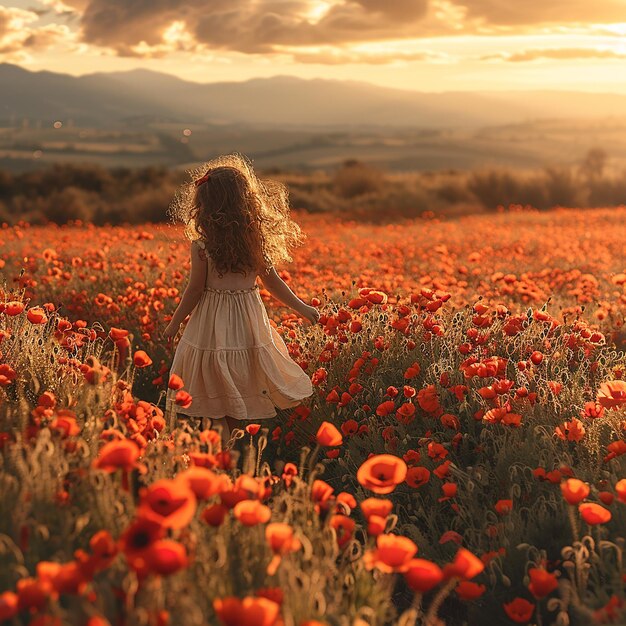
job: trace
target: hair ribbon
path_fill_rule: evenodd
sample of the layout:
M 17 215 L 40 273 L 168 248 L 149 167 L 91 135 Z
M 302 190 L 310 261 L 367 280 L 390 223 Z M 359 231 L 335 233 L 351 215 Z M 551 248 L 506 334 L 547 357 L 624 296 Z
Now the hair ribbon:
M 208 180 L 210 176 L 210 172 L 208 172 L 200 178 L 194 181 L 194 183 L 195 187 L 198 187 L 204 183 Z

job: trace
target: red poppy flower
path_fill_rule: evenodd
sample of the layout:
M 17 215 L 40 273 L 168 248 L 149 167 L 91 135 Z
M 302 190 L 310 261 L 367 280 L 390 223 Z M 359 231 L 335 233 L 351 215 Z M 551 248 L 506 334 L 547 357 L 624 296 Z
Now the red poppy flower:
M 248 597 L 241 599 L 234 597 L 226 597 L 213 600 L 213 607 L 218 618 L 224 626 L 274 626 L 277 620 L 280 608 L 278 604 L 266 598 L 260 597 Z
M 600 405 L 608 409 L 614 409 L 626 405 L 626 381 L 622 380 L 612 380 L 600 384 L 597 396 L 597 400 Z
M 187 553 L 183 545 L 170 539 L 161 539 L 150 544 L 145 553 L 145 557 L 147 568 L 153 573 L 163 576 L 168 576 L 188 566 L 188 561 Z
M 163 538 L 165 531 L 164 527 L 157 521 L 153 518 L 139 517 L 133 521 L 129 527 L 123 532 L 120 538 L 120 547 L 132 568 L 145 568 L 145 562 L 144 556 L 147 549 L 155 542 L 159 539 Z
M 530 582 L 528 586 L 529 590 L 533 595 L 536 598 L 540 599 L 548 595 L 558 587 L 558 583 L 556 574 L 548 572 L 542 568 L 530 568 L 529 570 Z
M 377 537 L 376 549 L 367 551 L 363 556 L 363 561 L 367 569 L 371 569 L 376 568 L 386 573 L 399 572 L 404 572 L 408 569 L 410 561 L 418 550 L 416 544 L 407 537 L 397 535 L 383 534 Z
M 12 301 L 5 304 L 4 312 L 9 316 L 14 316 L 18 315 L 24 311 L 25 306 L 22 302 L 16 301 Z
M 134 365 L 138 368 L 143 368 L 151 365 L 153 361 L 146 352 L 142 350 L 139 350 L 134 353 L 133 360 Z
M 591 525 L 595 525 L 607 523 L 611 518 L 612 516 L 610 511 L 600 505 L 593 503 L 583 503 L 579 505 L 579 511 L 585 522 Z
M 342 548 L 349 542 L 353 534 L 355 526 L 355 521 L 345 515 L 335 514 L 330 519 L 329 526 L 335 530 L 339 547 Z
M 256 435 L 259 431 L 261 427 L 261 425 L 260 424 L 252 423 L 253 424 L 248 424 L 245 429 L 248 434 L 252 436 Z
M 169 379 L 168 384 L 168 388 L 172 390 L 179 390 L 184 387 L 184 383 L 181 377 L 175 374 L 172 374 Z
M 482 596 L 486 590 L 486 586 L 472 581 L 462 581 L 456 586 L 455 591 L 458 597 L 463 600 L 474 600 Z
M 253 526 L 262 523 L 266 523 L 271 517 L 271 511 L 269 507 L 260 503 L 258 500 L 243 500 L 235 505 L 233 509 L 234 516 L 245 526 Z
M 189 408 L 191 405 L 193 400 L 191 394 L 184 390 L 179 390 L 175 396 L 175 404 L 184 408 Z
M 202 512 L 201 516 L 202 520 L 211 526 L 216 527 L 220 526 L 223 522 L 225 518 L 229 511 L 229 508 L 221 504 L 215 504 L 208 507 Z
M 458 551 L 452 564 L 445 565 L 443 572 L 446 579 L 454 577 L 468 580 L 473 578 L 482 572 L 485 566 L 483 562 L 477 557 L 466 549 L 461 547 Z
M 166 528 L 178 529 L 186 527 L 194 516 L 197 504 L 196 498 L 187 481 L 183 479 L 160 479 L 147 488 L 140 489 L 141 502 L 138 511 L 139 515 L 144 514 L 152 516 Z
M 375 498 L 368 498 L 360 502 L 360 507 L 366 519 L 373 515 L 385 518 L 389 515 L 393 508 L 393 504 L 389 499 Z
M 409 561 L 404 572 L 404 577 L 409 587 L 414 591 L 420 593 L 426 593 L 439 584 L 443 578 L 443 573 L 440 567 L 434 563 L 424 559 L 414 558 Z
M 342 444 L 343 440 L 341 433 L 334 425 L 327 421 L 323 421 L 318 430 L 316 436 L 317 443 L 322 446 L 338 446 Z
M 497 513 L 502 516 L 507 514 L 511 512 L 513 504 L 512 500 L 508 499 L 502 499 L 497 501 L 494 507 Z
M 40 307 L 34 307 L 29 309 L 27 313 L 27 317 L 28 321 L 35 325 L 40 324 L 47 324 L 48 318 L 44 309 Z
M 570 478 L 561 483 L 560 487 L 564 498 L 569 504 L 574 505 L 578 504 L 588 496 L 590 491 L 589 486 L 579 479 Z
M 93 462 L 93 467 L 110 473 L 118 469 L 121 469 L 128 472 L 140 465 L 137 462 L 141 452 L 139 446 L 131 440 L 125 439 L 109 442 L 100 449 L 98 456 Z
M 0 621 L 5 621 L 12 620 L 17 615 L 18 609 L 18 595 L 11 591 L 6 591 L 0 594 Z
M 517 597 L 512 601 L 503 605 L 504 610 L 509 618 L 516 623 L 527 623 L 531 618 L 535 608 L 534 604 L 525 599 Z
M 216 473 L 205 467 L 192 466 L 177 475 L 177 479 L 186 481 L 198 500 L 206 500 L 220 492 L 227 484 L 227 479 L 225 475 Z
M 357 479 L 360 484 L 367 489 L 381 495 L 391 493 L 397 486 L 405 480 L 408 469 L 406 464 L 401 458 L 388 454 L 381 454 L 371 456 L 360 466 L 357 472 Z

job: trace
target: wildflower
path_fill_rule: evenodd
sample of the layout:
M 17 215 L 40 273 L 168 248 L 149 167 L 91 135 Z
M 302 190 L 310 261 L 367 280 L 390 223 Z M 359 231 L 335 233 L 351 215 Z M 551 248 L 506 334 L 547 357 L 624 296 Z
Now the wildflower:
M 404 379 L 410 379 L 414 378 L 420 374 L 421 368 L 417 361 L 416 361 L 406 369 L 404 373 Z
M 414 558 L 409 561 L 403 575 L 409 587 L 414 591 L 420 593 L 426 593 L 439 584 L 443 578 L 443 573 L 440 567 L 434 563 L 424 559 Z
M 455 592 L 460 599 L 465 600 L 474 600 L 483 595 L 486 590 L 486 586 L 470 581 L 462 581 L 455 587 Z
M 621 479 L 616 483 L 615 488 L 618 498 L 622 503 L 626 504 L 626 479 Z
M 112 441 L 104 445 L 100 450 L 97 457 L 93 463 L 93 467 L 97 468 L 109 473 L 116 471 L 118 469 L 128 472 L 135 468 L 142 467 L 137 461 L 141 452 L 139 446 L 131 440 L 123 439 L 124 440 Z
M 356 434 L 358 431 L 358 424 L 355 419 L 351 419 L 344 422 L 341 426 L 341 431 L 344 436 L 348 436 Z
M 192 466 L 177 475 L 177 479 L 186 481 L 188 485 L 198 500 L 205 500 L 217 494 L 226 484 L 227 480 L 224 475 L 217 474 L 206 467 Z
M 0 622 L 11 620 L 17 615 L 18 609 L 18 597 L 13 591 L 6 591 L 0 594 Z
M 147 549 L 145 555 L 146 564 L 149 571 L 162 576 L 167 576 L 187 567 L 188 563 L 187 553 L 183 545 L 175 541 L 168 539 L 159 539 L 151 544 Z
M 192 396 L 186 391 L 181 389 L 176 393 L 175 398 L 175 403 L 183 408 L 189 408 L 192 403 Z
M 473 554 L 466 549 L 461 547 L 457 552 L 453 563 L 445 565 L 443 572 L 446 579 L 454 577 L 468 580 L 475 577 L 483 571 L 485 566 L 483 562 Z
M 425 388 L 420 390 L 417 394 L 418 403 L 424 411 L 435 414 L 442 410 L 441 407 L 436 389 L 434 385 L 430 384 Z
M 443 533 L 439 539 L 439 544 L 443 544 L 451 541 L 459 545 L 463 542 L 462 538 L 460 534 L 455 531 L 449 530 Z
M 339 446 L 344 442 L 341 434 L 337 428 L 332 424 L 326 421 L 323 421 L 319 428 L 316 435 L 316 440 L 319 445 L 324 446 Z
M 133 360 L 134 365 L 138 368 L 142 368 L 147 367 L 151 365 L 153 361 L 146 352 L 142 350 L 139 350 L 134 353 Z
M 40 307 L 33 307 L 28 310 L 27 314 L 27 318 L 30 323 L 37 325 L 42 324 L 46 324 L 48 320 L 44 310 Z
M 610 409 L 618 408 L 622 406 L 626 405 L 626 381 L 622 380 L 612 380 L 600 384 L 597 394 L 597 402 L 605 408 Z
M 371 569 L 376 568 L 386 573 L 399 572 L 403 572 L 407 570 L 410 562 L 418 549 L 415 543 L 406 537 L 395 535 L 388 535 L 382 534 L 377 537 L 376 548 L 368 551 L 363 555 L 363 560 L 367 569 Z
M 237 503 L 233 509 L 234 516 L 245 526 L 252 526 L 269 521 L 271 517 L 271 511 L 269 507 L 260 503 L 258 500 L 244 500 Z
M 517 597 L 511 602 L 503 604 L 504 611 L 511 620 L 517 623 L 525 623 L 530 620 L 534 611 L 535 605 L 527 600 L 522 598 Z
M 513 504 L 512 500 L 508 499 L 502 499 L 497 501 L 494 507 L 497 513 L 502 516 L 508 514 L 512 509 Z
M 544 568 L 530 568 L 529 570 L 530 582 L 528 586 L 529 590 L 535 598 L 540 599 L 548 595 L 558 587 L 558 583 L 556 574 L 547 572 Z
M 414 467 L 409 467 L 407 471 L 406 482 L 410 487 L 414 488 L 418 488 L 429 482 L 430 476 L 430 472 L 427 468 L 419 466 Z
M 273 575 L 276 571 L 281 561 L 282 556 L 290 552 L 298 551 L 302 546 L 300 540 L 295 537 L 293 529 L 289 524 L 283 523 L 271 523 L 266 526 L 265 535 L 268 544 L 274 555 L 273 559 L 268 566 L 267 571 L 268 575 Z
M 579 511 L 585 522 L 591 525 L 595 525 L 607 523 L 612 518 L 610 511 L 600 505 L 593 503 L 583 503 L 579 505 Z
M 218 618 L 224 626 L 274 626 L 277 620 L 280 608 L 277 603 L 262 597 L 246 597 L 242 599 L 230 596 L 228 597 L 215 599 L 213 603 L 213 607 Z
M 586 431 L 582 422 L 576 418 L 572 418 L 572 421 L 567 421 L 555 428 L 555 433 L 560 439 L 577 442 L 581 440 L 585 435 Z
M 12 301 L 5 304 L 4 312 L 9 316 L 16 316 L 20 314 L 25 310 L 25 306 L 22 302 L 16 301 Z
M 408 468 L 405 462 L 398 457 L 388 454 L 380 454 L 369 457 L 359 468 L 357 472 L 357 479 L 360 484 L 367 489 L 381 495 L 391 493 L 396 487 L 399 484 L 405 480 Z
M 202 520 L 211 526 L 216 527 L 220 526 L 223 522 L 229 510 L 228 507 L 221 504 L 215 504 L 208 507 L 202 512 L 201 516 Z
M 149 519 L 144 517 L 139 517 L 133 521 L 129 527 L 123 532 L 120 538 L 120 547 L 130 565 L 133 569 L 140 570 L 145 568 L 145 552 L 151 545 L 164 536 L 165 530 L 161 524 L 153 518 Z
M 169 379 L 168 384 L 168 388 L 172 390 L 179 390 L 184 387 L 184 383 L 181 377 L 175 374 L 172 374 Z
M 147 488 L 141 488 L 140 493 L 141 501 L 138 511 L 139 515 L 144 514 L 152 516 L 166 528 L 179 529 L 187 526 L 195 514 L 197 503 L 194 493 L 186 480 L 177 478 L 173 480 L 167 479 L 158 480 Z
M 360 502 L 360 507 L 367 520 L 372 516 L 377 516 L 385 518 L 392 512 L 393 504 L 389 499 L 375 498 L 368 498 Z
M 330 519 L 329 526 L 335 530 L 339 547 L 342 548 L 349 542 L 353 534 L 355 526 L 355 521 L 345 515 L 335 514 Z
M 571 505 L 575 505 L 579 503 L 589 495 L 590 489 L 583 481 L 574 478 L 570 478 L 561 483 L 561 489 L 564 499 Z

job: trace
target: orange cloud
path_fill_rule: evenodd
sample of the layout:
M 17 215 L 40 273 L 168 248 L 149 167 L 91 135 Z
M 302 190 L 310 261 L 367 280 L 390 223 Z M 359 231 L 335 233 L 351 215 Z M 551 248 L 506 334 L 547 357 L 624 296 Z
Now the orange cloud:
M 366 44 L 447 36 L 533 34 L 540 25 L 543 32 L 562 32 L 567 27 L 585 32 L 625 20 L 624 0 L 480 0 L 169 0 L 157 3 L 149 0 L 39 0 L 62 15 L 73 15 L 72 24 L 78 28 L 76 35 L 85 44 L 111 51 L 119 56 L 148 58 L 163 57 L 175 52 L 201 53 L 232 52 L 254 55 L 283 55 L 295 62 L 337 65 L 357 63 L 382 65 L 398 61 L 431 61 L 446 56 L 419 50 L 390 51 L 382 49 L 377 52 L 367 50 Z M 483 58 L 501 58 L 508 61 L 533 60 L 523 56 L 529 53 L 491 55 Z M 546 52 L 533 57 L 574 58 L 567 53 Z M 578 57 L 614 58 L 615 54 L 586 52 Z
M 43 51 L 61 43 L 64 45 L 71 41 L 73 37 L 68 27 L 64 25 L 50 24 L 34 28 L 33 23 L 39 19 L 39 15 L 34 11 L 27 11 L 17 8 L 0 6 L 0 57 L 7 61 L 24 61 L 28 56 L 29 52 Z
M 611 50 L 605 50 L 589 48 L 556 48 L 552 49 L 531 49 L 520 52 L 508 54 L 488 55 L 481 57 L 483 60 L 496 59 L 512 62 L 526 62 L 544 58 L 564 60 L 571 59 L 622 59 L 626 58 L 626 54 L 621 53 Z
M 523 1 L 517 0 L 452 0 L 456 5 L 464 7 L 468 18 L 480 18 L 489 24 L 496 25 L 524 25 L 581 23 L 600 23 L 623 22 L 626 18 L 626 9 L 623 0 L 527 0 Z

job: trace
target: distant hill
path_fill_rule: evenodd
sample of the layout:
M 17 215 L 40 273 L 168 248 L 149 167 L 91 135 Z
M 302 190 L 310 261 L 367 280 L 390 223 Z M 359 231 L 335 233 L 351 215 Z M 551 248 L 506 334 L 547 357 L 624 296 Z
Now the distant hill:
M 75 125 L 100 127 L 131 126 L 139 127 L 155 122 L 218 124 L 243 124 L 257 126 L 349 128 L 368 127 L 454 128 L 465 129 L 516 123 L 539 119 L 594 118 L 623 115 L 626 110 L 626 95 L 547 91 L 511 92 L 455 92 L 429 93 L 385 88 L 363 82 L 316 79 L 307 80 L 282 76 L 244 81 L 200 84 L 182 80 L 172 75 L 144 70 L 86 75 L 78 77 L 49 72 L 31 72 L 15 65 L 0 64 L 0 125 L 12 125 L 24 118 L 46 123 L 56 120 L 73 120 Z

